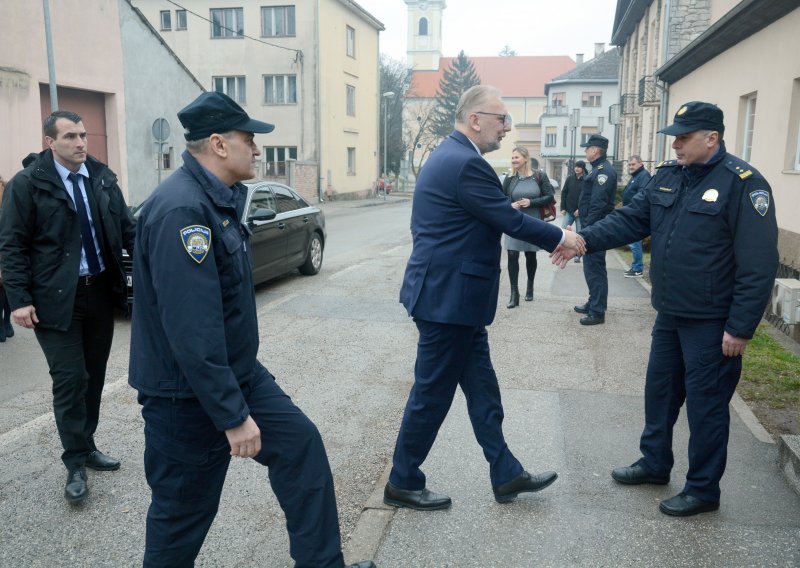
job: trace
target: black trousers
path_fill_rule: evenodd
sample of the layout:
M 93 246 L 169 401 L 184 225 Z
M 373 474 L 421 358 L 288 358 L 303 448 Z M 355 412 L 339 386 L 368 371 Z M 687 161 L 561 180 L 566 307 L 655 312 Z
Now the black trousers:
M 107 363 L 112 343 L 114 326 L 113 297 L 106 274 L 102 274 L 88 285 L 83 277 L 77 287 L 71 323 L 66 331 L 36 328 L 35 333 L 47 361 L 53 384 L 53 404 L 56 423 L 63 447 L 62 460 L 68 469 L 83 466 L 89 453 L 97 449 L 93 437 L 98 424 L 102 390 L 104 385 Z

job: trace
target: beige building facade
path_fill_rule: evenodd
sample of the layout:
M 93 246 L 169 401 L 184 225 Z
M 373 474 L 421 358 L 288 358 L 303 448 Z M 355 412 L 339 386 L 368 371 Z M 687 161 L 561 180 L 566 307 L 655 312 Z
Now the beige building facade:
M 356 4 L 347 0 L 320 0 L 316 2 L 293 2 L 266 0 L 239 0 L 222 4 L 213 0 L 197 0 L 191 4 L 191 11 L 183 10 L 164 0 L 133 0 L 168 44 L 208 90 L 218 90 L 232 96 L 251 116 L 277 125 L 272 133 L 255 136 L 262 153 L 259 174 L 263 178 L 286 178 L 295 162 L 317 170 L 314 188 L 296 188 L 307 197 L 341 196 L 350 197 L 365 194 L 378 174 L 379 34 L 384 26 Z

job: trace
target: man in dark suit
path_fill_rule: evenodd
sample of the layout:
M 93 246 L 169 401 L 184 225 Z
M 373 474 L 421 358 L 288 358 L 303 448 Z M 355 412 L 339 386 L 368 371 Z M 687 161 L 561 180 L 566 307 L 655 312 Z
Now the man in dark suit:
M 452 402 L 456 387 L 460 385 L 466 397 L 474 432 L 490 465 L 491 482 L 497 502 L 511 502 L 519 493 L 541 490 L 555 481 L 557 473 L 529 474 L 508 449 L 502 433 L 503 410 L 497 378 L 491 364 L 486 326 L 494 320 L 498 295 L 501 250 L 500 237 L 504 233 L 552 251 L 559 244 L 582 253 L 582 241 L 574 234 L 533 218 L 512 207 L 511 202 L 503 193 L 498 176 L 481 154 L 498 149 L 512 122 L 496 88 L 478 85 L 464 92 L 457 107 L 455 131 L 431 154 L 417 181 L 412 212 L 413 249 L 406 271 L 399 298 L 413 318 L 420 332 L 414 382 L 406 407 L 394 453 L 393 468 L 384 493 L 384 503 L 421 510 L 449 508 L 451 498 L 429 491 L 421 468 Z
M 81 117 L 72 112 L 56 111 L 44 121 L 44 135 L 49 149 L 26 158 L 23 170 L 13 177 L 6 188 L 0 220 L 0 253 L 4 283 L 15 324 L 34 330 L 48 363 L 53 383 L 54 413 L 63 448 L 62 460 L 69 471 L 64 496 L 71 503 L 79 503 L 87 497 L 88 491 L 85 467 L 103 471 L 119 469 L 120 462 L 100 452 L 95 445 L 94 434 L 98 424 L 101 397 L 114 328 L 113 304 L 125 305 L 125 278 L 122 263 L 122 249 L 133 251 L 135 226 L 113 172 L 104 164 L 88 155 L 87 136 Z

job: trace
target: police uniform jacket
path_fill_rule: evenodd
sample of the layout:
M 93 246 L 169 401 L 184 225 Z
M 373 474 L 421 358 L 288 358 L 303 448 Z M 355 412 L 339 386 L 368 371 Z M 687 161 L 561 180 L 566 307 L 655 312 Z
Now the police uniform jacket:
M 593 170 L 584 177 L 584 184 L 579 203 L 579 209 L 581 221 L 583 227 L 589 226 L 606 216 L 614 209 L 617 185 L 617 175 L 612 165 L 604 156 L 591 162 Z
M 237 182 L 233 191 L 205 170 L 189 152 L 183 152 L 184 165 L 160 185 L 142 207 L 137 226 L 137 245 L 134 257 L 134 295 L 129 382 L 141 395 L 174 398 L 196 398 L 220 432 L 241 425 L 250 413 L 239 386 L 252 377 L 259 364 L 256 358 L 259 342 L 248 233 L 240 224 L 247 188 Z
M 561 229 L 528 216 L 512 207 L 509 198 L 504 195 L 498 176 L 465 135 L 456 130 L 432 153 L 419 175 L 413 200 L 411 225 L 413 248 L 405 273 L 399 298 L 411 316 L 433 322 L 472 326 L 489 325 L 495 316 L 499 286 L 501 247 L 500 238 L 503 233 L 536 244 L 552 252 L 563 236 Z
M 5 191 L 0 222 L 0 254 L 5 287 L 12 310 L 33 304 L 39 321 L 38 327 L 66 331 L 71 322 L 80 269 L 81 234 L 75 206 L 55 168 L 52 151 L 48 150 L 27 157 L 23 163 L 25 167 L 9 181 Z M 117 175 L 94 157 L 88 156 L 86 165 L 90 178 L 84 186 L 90 197 L 91 216 L 102 250 L 106 271 L 110 277 L 116 303 L 121 307 L 126 306 L 126 284 L 121 250 L 134 251 L 135 224 L 117 182 Z
M 778 263 L 776 218 L 771 188 L 759 172 L 742 160 L 726 152 L 723 144 L 707 164 L 695 164 L 684 168 L 672 160 L 658 165 L 656 174 L 643 191 L 637 194 L 630 205 L 616 210 L 601 222 L 581 231 L 589 250 L 604 250 L 639 240 L 651 233 L 651 255 L 652 305 L 658 312 L 681 317 L 703 319 L 727 319 L 725 330 L 732 335 L 750 339 L 754 333 L 770 295 Z
M 651 177 L 650 173 L 642 166 L 635 172 L 631 176 L 623 192 L 622 199 L 622 205 L 629 205 L 633 198 L 637 193 L 645 188 Z

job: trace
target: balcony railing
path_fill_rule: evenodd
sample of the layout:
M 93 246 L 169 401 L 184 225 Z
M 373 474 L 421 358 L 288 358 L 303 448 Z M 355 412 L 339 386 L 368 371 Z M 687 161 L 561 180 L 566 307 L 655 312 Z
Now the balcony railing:
M 554 106 L 546 106 L 544 109 L 543 116 L 568 116 L 569 112 L 569 108 L 567 106 L 558 105 Z
M 639 80 L 638 103 L 641 106 L 660 105 L 660 96 L 659 87 L 654 77 L 652 76 L 644 76 Z
M 637 103 L 637 95 L 631 94 L 623 94 L 620 98 L 620 110 L 622 115 L 634 115 L 638 114 Z

